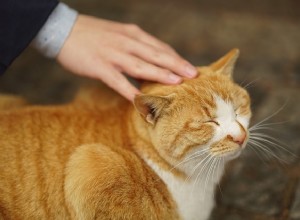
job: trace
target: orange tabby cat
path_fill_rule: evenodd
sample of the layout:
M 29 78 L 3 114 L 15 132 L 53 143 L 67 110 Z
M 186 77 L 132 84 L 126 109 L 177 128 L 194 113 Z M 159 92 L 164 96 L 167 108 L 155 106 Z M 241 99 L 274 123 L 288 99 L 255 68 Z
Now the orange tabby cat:
M 142 90 L 143 94 L 136 97 L 134 102 L 135 107 L 110 91 L 106 92 L 97 90 L 81 93 L 72 103 L 62 106 L 25 106 L 22 100 L 12 97 L 1 97 L 0 102 L 0 219 L 85 219 L 173 219 L 207 219 L 213 207 L 214 188 L 220 179 L 226 161 L 236 157 L 245 146 L 248 136 L 247 128 L 251 114 L 249 97 L 246 91 L 233 82 L 231 76 L 239 51 L 235 49 L 210 66 L 199 67 L 199 78 L 190 80 L 186 80 L 181 85 L 169 86 L 150 83 L 143 86 Z

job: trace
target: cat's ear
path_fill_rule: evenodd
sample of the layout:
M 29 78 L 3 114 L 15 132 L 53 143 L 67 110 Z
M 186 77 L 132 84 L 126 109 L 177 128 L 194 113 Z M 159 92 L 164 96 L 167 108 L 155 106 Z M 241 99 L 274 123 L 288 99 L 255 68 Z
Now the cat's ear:
M 218 72 L 227 75 L 231 77 L 232 76 L 236 61 L 239 56 L 239 49 L 232 49 L 232 50 L 215 62 L 210 65 L 210 67 L 214 72 Z
M 137 110 L 147 122 L 153 125 L 154 125 L 157 120 L 161 115 L 164 109 L 170 105 L 173 99 L 173 95 L 163 96 L 159 96 L 142 94 L 141 95 L 137 95 L 134 99 L 134 105 Z

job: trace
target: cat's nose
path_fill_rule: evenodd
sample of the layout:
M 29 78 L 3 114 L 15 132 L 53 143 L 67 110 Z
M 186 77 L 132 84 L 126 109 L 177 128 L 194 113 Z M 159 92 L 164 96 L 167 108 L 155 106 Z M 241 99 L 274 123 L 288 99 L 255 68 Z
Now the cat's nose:
M 244 132 L 242 132 L 238 135 L 233 135 L 235 136 L 229 135 L 228 135 L 231 140 L 236 143 L 240 145 L 240 146 L 244 144 L 242 143 L 244 143 L 246 138 L 246 133 Z

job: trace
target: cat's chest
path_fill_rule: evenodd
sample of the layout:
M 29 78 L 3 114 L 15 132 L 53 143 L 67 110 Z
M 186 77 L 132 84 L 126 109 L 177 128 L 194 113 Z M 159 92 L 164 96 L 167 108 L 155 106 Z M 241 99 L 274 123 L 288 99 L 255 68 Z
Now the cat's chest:
M 199 177 L 197 181 L 184 179 L 175 176 L 170 172 L 165 171 L 161 169 L 155 164 L 151 161 L 147 161 L 148 165 L 157 173 L 167 186 L 177 205 L 178 211 L 182 219 L 187 220 L 207 220 L 213 208 L 214 204 L 214 196 L 215 180 L 213 181 L 204 177 Z

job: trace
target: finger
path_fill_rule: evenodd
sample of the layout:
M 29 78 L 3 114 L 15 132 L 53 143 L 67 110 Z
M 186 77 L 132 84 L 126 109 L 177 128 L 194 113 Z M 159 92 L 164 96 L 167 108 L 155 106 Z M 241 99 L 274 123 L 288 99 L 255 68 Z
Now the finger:
M 178 75 L 189 78 L 193 78 L 197 75 L 197 71 L 195 67 L 194 67 L 188 62 L 184 60 L 179 57 L 173 56 L 166 52 L 155 48 L 151 46 L 137 42 L 138 41 L 127 41 L 129 42 L 125 45 L 122 46 L 131 53 L 137 56 L 150 63 L 165 69 L 167 69 L 173 72 Z
M 112 59 L 113 64 L 115 65 L 124 72 L 125 72 L 129 75 L 135 78 L 154 81 L 163 83 L 168 84 L 177 84 L 181 82 L 182 82 L 182 78 L 179 76 L 171 72 L 170 71 L 159 67 L 148 63 L 132 55 L 123 53 L 114 52 L 114 55 Z
M 158 49 L 164 50 L 165 52 L 170 54 L 171 55 L 175 56 L 179 58 L 181 58 L 179 54 L 170 46 L 168 44 L 164 43 L 156 38 L 144 32 L 141 32 L 145 34 L 141 34 L 138 39 L 137 37 L 136 40 L 154 47 Z
M 197 72 L 194 66 L 193 66 L 187 61 L 181 58 L 171 47 L 164 43 L 160 41 L 154 37 L 140 29 L 138 26 L 130 24 L 129 25 L 119 24 L 112 25 L 118 27 L 113 31 L 126 35 L 122 37 L 129 36 L 131 40 L 131 44 L 128 38 L 126 40 L 127 43 L 123 46 L 127 47 L 128 51 L 132 51 L 136 55 L 140 57 L 146 61 L 151 63 L 155 65 L 161 66 L 163 68 L 168 69 L 173 72 L 177 74 L 188 78 L 192 78 L 196 76 Z M 160 54 L 162 54 L 162 59 L 160 59 Z M 120 42 L 124 42 L 121 39 Z
M 124 75 L 112 67 L 105 65 L 99 65 L 97 71 L 96 69 L 95 78 L 99 79 L 116 91 L 128 100 L 133 102 L 135 95 L 140 93 L 138 89 L 133 86 L 126 78 Z
M 149 34 L 143 30 L 138 26 L 134 24 L 127 24 L 125 29 L 124 33 L 125 34 L 133 39 L 134 39 L 143 43 L 148 44 L 158 49 L 164 50 L 169 53 L 175 56 L 180 57 L 176 51 L 171 47 L 167 44 L 159 40 L 153 36 Z

